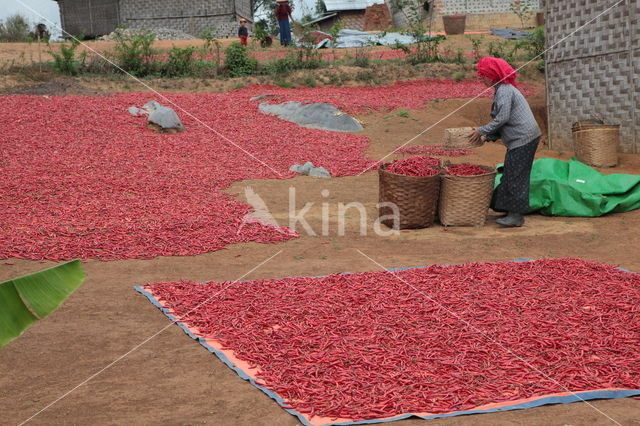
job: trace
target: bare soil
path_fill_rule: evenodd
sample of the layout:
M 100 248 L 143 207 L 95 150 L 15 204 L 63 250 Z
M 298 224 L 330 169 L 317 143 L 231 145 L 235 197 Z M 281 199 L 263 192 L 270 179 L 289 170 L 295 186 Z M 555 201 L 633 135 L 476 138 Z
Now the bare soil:
M 186 279 L 199 281 L 249 279 L 380 270 L 366 255 L 385 267 L 506 260 L 518 258 L 576 257 L 605 262 L 640 271 L 635 230 L 640 227 L 640 211 L 597 218 L 559 218 L 531 215 L 521 229 L 501 229 L 490 219 L 485 227 L 434 227 L 383 238 L 372 232 L 377 198 L 377 173 L 372 171 L 362 175 L 324 180 L 302 177 L 286 180 L 255 180 L 236 183 L 227 190 L 243 198 L 245 186 L 251 186 L 264 199 L 276 218 L 286 224 L 290 187 L 296 188 L 298 210 L 307 202 L 314 203 L 306 217 L 316 236 L 306 235 L 282 244 L 237 244 L 220 251 L 196 256 L 105 262 L 86 260 L 87 281 L 55 312 L 26 331 L 24 335 L 0 350 L 0 422 L 8 424 L 22 422 L 62 396 L 60 400 L 33 419 L 34 424 L 147 424 L 294 425 L 299 423 L 270 399 L 243 380 L 174 325 L 151 304 L 133 290 L 132 286 L 150 282 Z M 623 425 L 640 425 L 640 400 L 624 399 L 541 407 L 533 409 L 428 421 L 428 425 L 611 425 L 611 418 Z M 368 154 L 376 160 L 465 103 L 465 100 L 434 101 L 420 110 L 410 110 L 408 119 L 392 113 L 360 116 L 365 126 L 364 134 L 372 140 Z M 444 128 L 479 124 L 487 120 L 491 100 L 478 99 L 441 122 L 414 143 L 440 144 Z M 345 236 L 338 235 L 336 203 L 362 202 L 367 208 L 366 235 L 359 234 L 359 213 L 347 216 Z M 14 260 L 0 262 L 0 281 L 54 265 L 49 262 Z M 452 161 L 494 164 L 503 160 L 504 148 L 493 142 Z M 620 167 L 604 172 L 639 173 L 640 156 L 622 155 Z M 327 235 L 322 235 L 320 203 L 330 203 L 330 225 Z M 73 81 L 81 88 L 109 92 L 112 87 L 89 84 L 81 78 Z M 539 96 L 530 100 L 541 122 L 544 112 L 544 99 Z M 572 154 L 547 151 L 542 146 L 537 155 L 568 159 Z M 38 81 L 29 83 L 38 94 L 61 93 L 54 86 L 49 93 Z M 183 84 L 182 91 L 210 91 L 207 87 L 194 88 Z M 402 425 L 425 425 L 425 421 L 407 420 Z M 330 190 L 328 198 L 321 195 L 322 189 Z M 274 255 L 273 259 L 256 268 L 259 264 Z

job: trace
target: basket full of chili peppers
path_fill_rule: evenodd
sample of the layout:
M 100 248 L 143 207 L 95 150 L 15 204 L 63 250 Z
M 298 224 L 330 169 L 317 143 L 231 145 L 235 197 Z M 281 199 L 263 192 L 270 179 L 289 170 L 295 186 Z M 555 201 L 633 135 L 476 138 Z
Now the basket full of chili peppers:
M 486 219 L 493 191 L 496 172 L 495 168 L 466 163 L 464 164 L 446 164 L 443 168 L 440 199 L 438 213 L 440 222 L 446 226 L 481 226 L 485 224 Z
M 437 158 L 425 156 L 413 156 L 382 165 L 379 169 L 379 214 L 380 222 L 392 228 L 399 229 L 424 228 L 432 225 L 435 220 L 440 192 L 441 161 Z

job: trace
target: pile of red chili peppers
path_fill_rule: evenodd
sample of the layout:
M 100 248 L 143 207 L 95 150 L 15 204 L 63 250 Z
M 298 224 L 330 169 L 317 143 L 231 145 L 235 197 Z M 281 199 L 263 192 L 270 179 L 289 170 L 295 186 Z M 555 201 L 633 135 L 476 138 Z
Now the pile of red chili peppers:
M 350 113 L 422 106 L 433 98 L 473 97 L 483 89 L 478 83 L 431 80 L 419 80 L 382 87 L 326 87 L 287 89 L 275 86 L 251 86 L 228 93 L 191 94 L 166 94 L 168 98 L 198 118 L 201 122 L 174 106 L 188 130 L 174 135 L 158 134 L 148 129 L 144 119 L 127 114 L 128 106 L 141 106 L 152 98 L 172 107 L 166 99 L 147 93 L 133 93 L 104 96 L 38 96 L 16 95 L 0 96 L 0 122 L 12 124 L 0 133 L 0 152 L 3 176 L 0 182 L 0 259 L 13 258 L 60 260 L 79 258 L 97 258 L 105 260 L 198 254 L 218 250 L 237 242 L 276 242 L 293 238 L 289 231 L 249 222 L 238 231 L 251 207 L 220 191 L 238 180 L 285 178 L 293 176 L 289 166 L 311 161 L 328 169 L 333 176 L 357 175 L 373 163 L 363 155 L 369 143 L 365 137 L 305 128 L 258 112 L 258 102 L 249 99 L 264 94 L 275 95 L 268 101 L 330 102 Z M 210 130 L 207 125 L 224 135 L 226 139 Z M 37 115 L 32 111 L 47 111 Z
M 414 156 L 395 161 L 386 168 L 387 171 L 392 173 L 410 176 L 421 177 L 436 176 L 439 172 L 439 168 L 441 163 L 439 159 L 433 157 L 417 156 Z
M 411 146 L 403 146 L 396 150 L 395 153 L 410 154 L 420 154 L 433 156 L 456 157 L 468 155 L 472 153 L 472 151 L 468 149 L 462 149 L 454 150 L 446 149 L 441 146 L 435 145 L 413 145 Z
M 445 167 L 445 172 L 450 175 L 457 176 L 473 176 L 486 174 L 487 170 L 480 166 L 473 164 L 465 163 L 463 164 L 456 164 Z
M 522 262 L 476 263 L 454 266 L 435 266 L 391 272 L 374 272 L 311 278 L 295 278 L 199 284 L 191 282 L 158 283 L 145 286 L 182 322 L 201 331 L 197 336 L 213 339 L 255 368 L 262 383 L 283 398 L 293 409 L 311 416 L 370 419 L 407 413 L 444 413 L 469 409 L 490 403 L 504 402 L 561 392 L 613 388 L 640 389 L 640 275 L 624 272 L 612 266 L 569 258 Z

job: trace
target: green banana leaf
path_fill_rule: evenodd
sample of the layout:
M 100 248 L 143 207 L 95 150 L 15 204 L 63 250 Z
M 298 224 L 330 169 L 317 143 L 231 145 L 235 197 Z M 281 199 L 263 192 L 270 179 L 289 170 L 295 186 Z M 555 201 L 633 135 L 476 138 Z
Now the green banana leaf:
M 60 306 L 64 300 L 82 284 L 86 277 L 81 264 L 77 259 L 48 269 L 0 283 L 0 348 L 22 334 L 26 329 L 39 319 L 44 318 Z

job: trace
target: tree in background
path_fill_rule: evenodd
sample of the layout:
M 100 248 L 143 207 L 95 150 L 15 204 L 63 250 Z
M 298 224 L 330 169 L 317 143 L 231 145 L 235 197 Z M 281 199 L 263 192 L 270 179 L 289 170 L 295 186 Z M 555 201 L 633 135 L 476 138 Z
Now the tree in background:
M 28 20 L 21 15 L 17 14 L 10 16 L 4 21 L 0 21 L 0 41 L 5 42 L 24 42 L 29 40 L 30 32 L 30 26 Z

